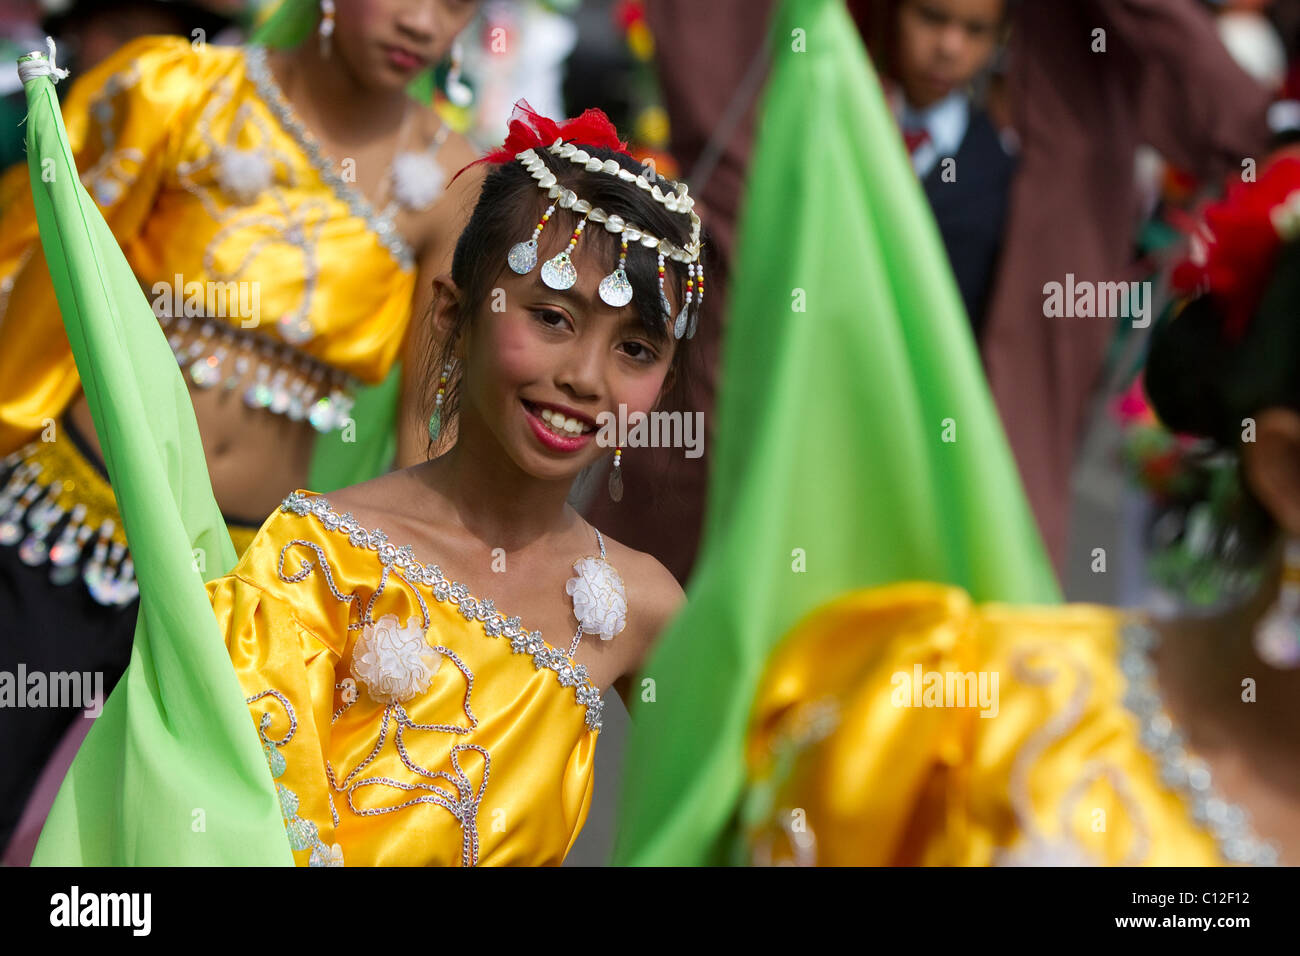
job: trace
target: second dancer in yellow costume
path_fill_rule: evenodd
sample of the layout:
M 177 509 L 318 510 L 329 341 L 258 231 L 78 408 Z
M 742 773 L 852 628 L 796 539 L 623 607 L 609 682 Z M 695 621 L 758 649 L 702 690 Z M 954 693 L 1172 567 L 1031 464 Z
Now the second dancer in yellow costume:
M 421 459 L 428 441 L 416 412 L 428 336 L 422 325 L 436 272 L 447 266 L 479 180 L 473 174 L 444 186 L 476 153 L 405 91 L 414 77 L 443 58 L 478 7 L 472 0 L 287 1 L 278 22 L 301 21 L 308 39 L 290 49 L 215 46 L 173 37 L 146 37 L 128 44 L 73 86 L 63 109 L 76 164 L 155 309 L 188 381 L 216 495 L 239 551 L 249 544 L 259 520 L 288 490 L 305 485 L 319 435 L 374 446 L 377 435 L 351 435 L 354 390 L 383 381 L 398 359 L 408 358 L 399 457 Z M 5 176 L 0 236 L 0 613 L 9 623 L 0 646 L 0 668 L 13 672 L 99 671 L 110 691 L 128 661 L 138 592 L 123 529 L 41 251 L 24 163 Z M 0 791 L 0 847 L 7 841 L 42 764 L 78 711 L 48 707 L 15 711 L 0 732 L 4 784 Z

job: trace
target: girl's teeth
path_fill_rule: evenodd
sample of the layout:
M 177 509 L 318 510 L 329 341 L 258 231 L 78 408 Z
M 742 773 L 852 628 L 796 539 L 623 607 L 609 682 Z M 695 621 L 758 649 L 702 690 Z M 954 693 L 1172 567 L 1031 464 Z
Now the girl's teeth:
M 541 410 L 540 417 L 554 431 L 560 432 L 575 436 L 583 433 L 586 426 L 577 419 L 568 418 L 564 415 L 549 409 L 545 408 Z

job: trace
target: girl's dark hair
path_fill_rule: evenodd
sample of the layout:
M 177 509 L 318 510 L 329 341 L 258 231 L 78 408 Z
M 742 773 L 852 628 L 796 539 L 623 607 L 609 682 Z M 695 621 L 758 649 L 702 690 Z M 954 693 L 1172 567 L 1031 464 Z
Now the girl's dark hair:
M 1160 419 L 1173 431 L 1209 438 L 1226 448 L 1235 448 L 1242 436 L 1243 420 L 1268 407 L 1280 406 L 1300 410 L 1300 240 L 1288 243 L 1279 252 L 1270 283 L 1244 334 L 1237 340 L 1226 334 L 1223 316 L 1212 295 L 1201 295 L 1164 323 L 1153 334 L 1145 375 L 1145 388 Z
M 1212 295 L 1201 295 L 1159 326 L 1153 334 L 1145 372 L 1145 389 L 1159 418 L 1170 430 L 1208 439 L 1221 448 L 1236 451 L 1244 433 L 1244 420 L 1269 407 L 1284 407 L 1300 411 L 1300 273 L 1300 241 L 1293 241 L 1280 250 L 1267 290 L 1243 335 L 1238 339 L 1225 334 L 1224 316 Z M 1237 478 L 1242 494 L 1233 522 L 1241 543 L 1241 563 L 1248 564 L 1264 553 L 1274 540 L 1276 524 L 1238 472 Z
M 427 373 L 426 419 L 432 411 L 440 373 L 452 357 L 459 337 L 494 291 L 512 245 L 528 239 L 551 199 L 520 162 L 513 160 L 496 165 L 486 176 L 470 220 L 457 241 L 450 275 L 463 296 L 454 329 L 432 348 Z M 591 204 L 681 248 L 691 240 L 689 215 L 670 212 L 641 187 L 604 172 L 593 172 L 540 148 L 535 151 L 557 178 L 557 183 Z M 633 290 L 632 302 L 651 341 L 665 345 L 673 334 L 659 304 L 657 251 L 629 241 L 625 270 Z M 683 405 L 693 373 L 691 340 L 684 337 L 677 340 L 664 404 Z M 617 264 L 621 237 L 589 219 L 574 255 L 597 251 L 608 263 L 607 275 Z M 581 149 L 597 159 L 611 159 L 669 193 L 673 184 L 622 154 L 607 148 L 583 144 Z M 687 265 L 665 258 L 665 293 L 679 307 L 684 302 Z M 538 243 L 546 250 L 547 234 L 569 236 L 580 217 L 557 205 Z M 460 375 L 453 374 L 446 387 L 442 412 L 444 429 L 458 408 Z M 689 313 L 699 323 L 698 295 Z M 700 241 L 706 250 L 710 247 L 703 234 Z M 539 250 L 539 268 L 545 257 Z

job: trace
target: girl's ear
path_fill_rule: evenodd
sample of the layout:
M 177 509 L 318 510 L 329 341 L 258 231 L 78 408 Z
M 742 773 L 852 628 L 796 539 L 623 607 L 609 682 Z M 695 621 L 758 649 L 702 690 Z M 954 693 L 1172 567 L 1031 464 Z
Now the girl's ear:
M 433 279 L 432 325 L 438 340 L 444 341 L 456 334 L 460 319 L 460 310 L 461 296 L 460 291 L 448 273 L 441 273 Z
M 1291 536 L 1300 535 L 1300 413 L 1286 407 L 1272 407 L 1255 414 L 1256 426 L 1255 441 L 1240 444 L 1248 484 L 1260 502 L 1284 531 Z
M 466 346 L 470 331 L 467 319 L 462 313 L 462 305 L 463 297 L 461 291 L 449 274 L 443 273 L 433 278 L 433 287 L 434 297 L 431 320 L 433 328 L 439 342 L 445 342 L 454 337 L 455 341 L 454 357 L 459 362 L 463 363 L 466 357 Z

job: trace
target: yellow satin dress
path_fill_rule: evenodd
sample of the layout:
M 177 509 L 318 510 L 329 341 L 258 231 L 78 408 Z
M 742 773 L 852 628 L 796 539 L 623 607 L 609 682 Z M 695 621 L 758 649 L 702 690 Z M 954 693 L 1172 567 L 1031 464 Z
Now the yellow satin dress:
M 157 312 L 212 325 L 202 349 L 179 357 L 190 378 L 222 379 L 236 372 L 236 353 L 251 357 L 245 384 L 267 349 L 290 356 L 303 381 L 297 398 L 310 406 L 331 392 L 383 380 L 398 356 L 408 323 L 415 282 L 414 257 L 393 223 L 393 209 L 375 210 L 355 188 L 346 169 L 326 156 L 295 116 L 266 65 L 266 52 L 258 47 L 199 46 L 179 37 L 146 37 L 130 42 L 74 83 L 61 108 L 78 170 Z M 81 389 L 39 243 L 26 163 L 11 167 L 0 184 L 0 341 L 0 457 L 10 454 L 60 415 Z
M 853 865 L 1204 865 L 1277 862 L 1277 850 L 1253 834 L 1246 813 L 1215 793 L 1208 766 L 1190 754 L 1161 704 L 1147 654 L 1154 636 L 1141 622 L 1097 605 L 1032 608 L 973 604 L 963 590 L 938 585 L 908 583 L 850 593 L 811 613 L 788 635 L 771 660 L 757 694 L 747 741 L 748 799 L 744 847 L 754 864 Z
M 208 592 L 276 782 L 294 855 L 300 865 L 559 865 L 572 847 L 589 811 L 602 698 L 581 667 L 483 598 L 448 580 L 436 566 L 419 564 L 410 550 L 332 510 L 326 498 L 299 490 L 284 500 L 230 574 L 208 583 Z

